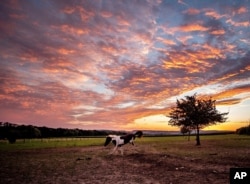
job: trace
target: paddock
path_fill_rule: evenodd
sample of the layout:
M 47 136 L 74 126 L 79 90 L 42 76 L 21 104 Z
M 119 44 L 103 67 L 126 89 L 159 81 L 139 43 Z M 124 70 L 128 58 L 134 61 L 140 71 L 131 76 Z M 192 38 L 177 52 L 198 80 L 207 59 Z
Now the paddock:
M 232 167 L 249 167 L 250 160 L 249 156 L 250 152 L 250 136 L 233 135 L 205 136 L 201 136 L 201 147 L 195 146 L 195 137 L 191 136 L 189 143 L 183 136 L 159 137 L 145 137 L 136 140 L 135 146 L 125 145 L 129 147 L 121 158 L 120 154 L 108 155 L 110 148 L 103 146 L 104 137 L 100 138 L 65 140 L 61 141 L 62 145 L 54 142 L 60 142 L 60 140 L 45 142 L 41 142 L 38 140 L 32 140 L 24 143 L 21 141 L 16 144 L 10 144 L 0 143 L 0 172 L 1 182 L 6 183 L 13 184 L 17 182 L 21 184 L 28 183 L 90 183 L 139 183 L 183 183 L 184 179 L 186 183 L 228 183 L 229 175 L 229 169 Z M 34 141 L 38 141 L 36 147 L 24 145 L 35 145 Z M 53 147 L 45 147 L 46 144 L 55 146 Z M 90 139 L 93 145 L 89 145 Z M 39 144 L 43 145 L 39 148 Z

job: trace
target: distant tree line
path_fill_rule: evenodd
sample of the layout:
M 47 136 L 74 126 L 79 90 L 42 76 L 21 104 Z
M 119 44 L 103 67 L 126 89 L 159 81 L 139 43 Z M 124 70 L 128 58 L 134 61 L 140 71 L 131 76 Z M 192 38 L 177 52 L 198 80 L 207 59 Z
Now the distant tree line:
M 250 125 L 247 126 L 243 127 L 242 127 L 236 130 L 236 133 L 242 135 L 250 135 Z
M 39 138 L 43 138 L 64 137 L 73 137 L 94 136 L 105 136 L 109 134 L 115 134 L 119 133 L 120 134 L 124 134 L 125 132 L 112 131 L 106 130 L 87 130 L 77 129 L 57 128 L 50 128 L 43 126 L 44 127 L 40 127 L 29 125 L 19 125 L 7 122 L 0 122 L 0 139 L 6 139 L 11 143 L 15 143 L 17 138 L 18 139 L 24 139 Z

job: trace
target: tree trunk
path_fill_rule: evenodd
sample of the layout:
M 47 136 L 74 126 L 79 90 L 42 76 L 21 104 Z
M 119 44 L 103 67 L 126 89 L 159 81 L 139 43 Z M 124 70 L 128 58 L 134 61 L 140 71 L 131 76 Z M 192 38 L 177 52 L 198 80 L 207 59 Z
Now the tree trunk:
M 200 144 L 199 130 L 199 126 L 197 125 L 196 139 L 196 146 L 199 146 Z
M 188 134 L 188 141 L 190 141 L 190 133 L 191 131 L 189 129 Z

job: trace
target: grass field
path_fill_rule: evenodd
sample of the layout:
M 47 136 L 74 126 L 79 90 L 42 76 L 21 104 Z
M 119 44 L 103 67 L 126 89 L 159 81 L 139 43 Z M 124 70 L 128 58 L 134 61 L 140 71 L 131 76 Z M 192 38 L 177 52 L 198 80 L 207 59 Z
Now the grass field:
M 13 144 L 9 144 L 7 141 L 8 140 L 2 141 L 0 141 L 0 149 L 1 151 L 5 151 L 31 149 L 53 148 L 57 148 L 74 147 L 80 147 L 93 146 L 102 145 L 103 143 L 104 138 L 45 138 L 43 139 L 31 139 L 21 140 L 17 140 L 17 142 Z
M 10 144 L 5 140 L 0 141 L 0 151 L 10 151 L 32 149 L 55 148 L 80 147 L 99 146 L 103 146 L 105 138 L 103 137 L 85 137 L 83 138 L 55 138 L 33 139 L 19 140 L 14 144 Z M 223 135 L 201 135 L 201 146 L 199 147 L 205 146 L 216 147 L 222 147 L 226 148 L 227 147 L 235 149 L 240 148 L 249 148 L 250 142 L 250 136 L 239 135 L 233 134 L 227 134 Z M 186 149 L 185 145 L 193 146 L 195 143 L 195 136 L 191 136 L 191 140 L 187 142 L 187 137 L 181 136 L 164 136 L 162 137 L 144 137 L 141 139 L 136 139 L 136 142 L 143 144 L 150 144 L 154 147 L 156 147 L 159 149 L 167 147 L 169 148 L 174 147 L 178 147 L 178 150 Z M 177 154 L 180 152 L 178 151 L 175 153 Z
M 144 137 L 135 141 L 135 146 L 128 145 L 124 146 L 124 157 L 118 154 L 112 155 L 108 155 L 112 148 L 112 144 L 103 148 L 104 138 L 73 138 L 45 139 L 19 140 L 14 144 L 10 144 L 5 141 L 0 141 L 0 183 L 102 183 L 183 183 L 184 179 L 186 183 L 229 183 L 229 169 L 232 167 L 250 167 L 250 136 L 246 136 L 231 134 L 229 135 L 219 135 L 201 136 L 201 146 L 195 146 L 195 137 L 191 137 L 189 142 L 183 136 L 155 137 Z

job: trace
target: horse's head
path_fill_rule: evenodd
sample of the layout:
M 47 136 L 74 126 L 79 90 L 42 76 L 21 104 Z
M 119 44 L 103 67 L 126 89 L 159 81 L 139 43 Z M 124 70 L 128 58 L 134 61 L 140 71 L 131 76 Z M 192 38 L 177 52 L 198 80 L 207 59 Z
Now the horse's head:
M 134 135 L 140 138 L 143 136 L 143 132 L 141 131 L 137 131 Z
M 106 138 L 106 140 L 104 144 L 104 146 L 106 146 L 112 141 L 114 136 L 110 135 L 109 134 Z
M 107 135 L 106 140 L 104 144 L 104 146 L 107 146 L 112 140 L 112 139 L 109 135 L 108 137 Z

